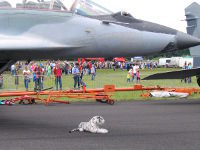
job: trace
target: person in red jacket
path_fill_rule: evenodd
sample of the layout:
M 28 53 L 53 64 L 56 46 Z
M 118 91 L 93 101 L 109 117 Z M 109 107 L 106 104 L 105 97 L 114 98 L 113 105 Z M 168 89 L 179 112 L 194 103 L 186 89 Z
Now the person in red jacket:
M 54 74 L 56 83 L 56 90 L 58 90 L 58 82 L 60 86 L 60 90 L 62 90 L 62 70 L 59 66 L 59 64 L 56 64 L 56 66 L 54 70 Z

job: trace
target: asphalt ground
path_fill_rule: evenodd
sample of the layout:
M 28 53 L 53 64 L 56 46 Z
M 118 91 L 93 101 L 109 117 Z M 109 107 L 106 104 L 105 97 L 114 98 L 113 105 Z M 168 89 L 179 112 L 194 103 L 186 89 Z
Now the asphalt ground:
M 41 105 L 32 105 L 0 106 L 0 150 L 91 150 L 161 150 L 196 150 L 200 149 L 200 100 L 166 100 L 164 101 L 146 101 L 124 102 L 118 102 L 113 106 L 97 103 L 76 103 L 68 105 L 58 104 L 54 104 L 48 107 Z M 109 130 L 109 133 L 104 135 L 99 134 L 81 133 L 68 133 L 68 131 L 78 126 L 81 121 L 87 121 L 95 115 L 100 115 L 104 117 L 106 121 L 105 128 Z

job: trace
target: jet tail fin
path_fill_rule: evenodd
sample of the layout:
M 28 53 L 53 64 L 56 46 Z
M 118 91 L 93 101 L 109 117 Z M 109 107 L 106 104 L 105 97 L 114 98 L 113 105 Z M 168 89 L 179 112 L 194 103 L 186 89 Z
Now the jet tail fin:
M 185 9 L 185 13 L 187 24 L 187 33 L 195 37 L 200 38 L 200 5 L 198 3 L 194 2 Z M 198 46 L 190 48 L 190 52 L 194 59 L 194 63 L 193 64 L 194 68 L 200 67 L 200 46 Z

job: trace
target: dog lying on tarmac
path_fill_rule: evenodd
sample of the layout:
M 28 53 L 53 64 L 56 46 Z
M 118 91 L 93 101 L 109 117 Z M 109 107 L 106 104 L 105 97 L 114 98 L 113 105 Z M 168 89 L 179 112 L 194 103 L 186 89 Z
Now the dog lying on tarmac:
M 69 131 L 69 133 L 76 132 L 83 132 L 98 133 L 103 134 L 108 133 L 108 130 L 106 129 L 100 128 L 105 122 L 104 118 L 100 116 L 95 116 L 88 122 L 81 122 L 78 127 L 79 128 L 72 129 L 74 130 Z

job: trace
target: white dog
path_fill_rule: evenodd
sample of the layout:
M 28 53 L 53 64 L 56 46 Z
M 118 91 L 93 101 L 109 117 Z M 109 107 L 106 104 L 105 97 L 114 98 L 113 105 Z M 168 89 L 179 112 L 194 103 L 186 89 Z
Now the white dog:
M 96 133 L 100 133 L 104 134 L 109 132 L 108 131 L 107 129 L 100 128 L 105 122 L 104 118 L 100 116 L 96 116 L 94 117 L 88 122 L 81 122 L 78 127 L 79 128 L 76 128 L 68 132 L 71 133 L 76 131 L 79 132 L 87 132 Z

